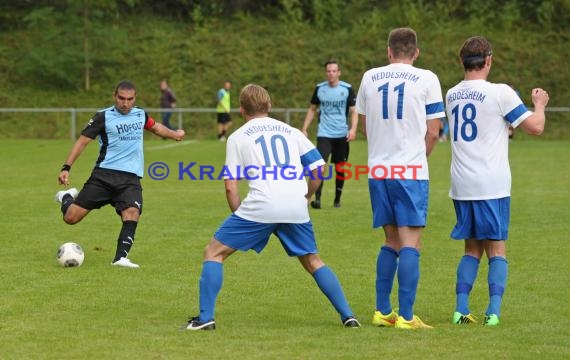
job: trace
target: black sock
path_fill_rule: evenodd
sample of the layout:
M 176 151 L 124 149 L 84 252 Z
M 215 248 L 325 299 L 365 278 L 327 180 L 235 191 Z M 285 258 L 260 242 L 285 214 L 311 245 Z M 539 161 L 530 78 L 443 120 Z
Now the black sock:
M 135 237 L 135 233 L 137 225 L 137 221 L 128 220 L 124 221 L 117 241 L 117 248 L 115 257 L 113 262 L 117 261 L 122 257 L 127 257 L 130 250 L 134 242 Z
M 319 202 L 320 202 L 322 192 L 323 184 L 324 186 L 324 181 L 321 181 L 321 183 L 315 193 L 315 200 Z
M 336 179 L 336 187 L 334 203 L 340 203 L 341 196 L 342 194 L 344 182 L 344 180 Z M 342 178 L 346 174 L 342 173 L 344 174 L 339 174 Z
M 70 205 L 74 202 L 74 198 L 69 194 L 65 194 L 62 199 L 61 208 L 61 212 L 65 215 Z
M 225 136 L 227 132 L 228 131 L 224 130 L 222 132 L 222 136 Z

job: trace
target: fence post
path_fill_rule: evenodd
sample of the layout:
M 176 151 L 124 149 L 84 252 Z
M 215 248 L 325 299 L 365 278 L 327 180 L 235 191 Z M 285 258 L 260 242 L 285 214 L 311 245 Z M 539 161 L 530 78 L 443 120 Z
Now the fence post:
M 75 108 L 71 108 L 70 110 L 71 114 L 70 132 L 71 140 L 74 141 L 76 140 L 76 110 Z

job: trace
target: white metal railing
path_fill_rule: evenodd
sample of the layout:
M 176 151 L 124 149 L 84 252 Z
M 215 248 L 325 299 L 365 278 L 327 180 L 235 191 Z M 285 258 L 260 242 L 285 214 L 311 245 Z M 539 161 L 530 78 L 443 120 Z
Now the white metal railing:
M 68 112 L 70 115 L 70 136 L 72 140 L 75 140 L 77 136 L 77 113 L 94 113 L 102 109 L 90 108 L 0 108 L 0 113 L 64 113 Z M 178 128 L 182 128 L 183 124 L 183 114 L 188 113 L 216 113 L 216 108 L 175 108 L 171 109 L 157 108 L 145 108 L 143 109 L 148 113 L 155 112 L 153 113 L 171 112 L 177 116 Z M 284 121 L 290 123 L 292 113 L 303 113 L 307 111 L 307 108 L 272 108 L 271 113 L 284 113 Z M 238 113 L 240 109 L 231 109 L 231 113 Z
M 7 113 L 11 112 L 16 113 L 63 113 L 68 112 L 70 115 L 70 136 L 72 140 L 76 140 L 77 124 L 77 113 L 94 113 L 102 109 L 90 108 L 0 108 L 0 113 Z M 216 113 L 216 108 L 176 108 L 172 109 L 156 108 L 144 108 L 145 111 L 149 113 L 154 112 L 162 113 L 163 112 L 172 112 L 173 114 L 177 114 L 178 128 L 182 128 L 183 124 L 183 114 L 188 113 Z M 291 114 L 296 113 L 305 113 L 308 108 L 272 108 L 271 113 L 284 113 L 284 122 L 291 123 Z M 570 107 L 547 107 L 546 112 L 570 112 Z M 238 113 L 239 109 L 232 109 L 231 112 Z

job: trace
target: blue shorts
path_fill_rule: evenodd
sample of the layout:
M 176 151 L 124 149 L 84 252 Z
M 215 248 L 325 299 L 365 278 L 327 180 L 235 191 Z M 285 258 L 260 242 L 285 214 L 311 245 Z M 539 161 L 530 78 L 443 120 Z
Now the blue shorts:
M 508 230 L 510 219 L 510 197 L 500 198 L 502 199 L 479 200 L 471 201 L 453 200 L 457 219 L 457 223 L 451 233 L 451 238 L 459 240 L 473 239 L 482 240 L 488 239 L 491 240 L 506 240 L 508 237 Z
M 252 249 L 259 253 L 264 249 L 267 244 L 271 234 L 275 234 L 279 239 L 283 247 L 289 256 L 301 256 L 309 254 L 318 254 L 312 223 L 310 221 L 306 223 L 261 223 L 244 219 L 232 213 L 223 223 L 213 236 L 223 244 L 234 249 L 245 251 Z
M 405 226 L 418 227 L 424 227 L 426 223 L 429 192 L 429 180 L 407 180 L 385 179 L 382 180 L 369 178 L 369 187 L 373 216 L 373 227 L 375 228 L 386 225 L 395 225 L 399 227 Z

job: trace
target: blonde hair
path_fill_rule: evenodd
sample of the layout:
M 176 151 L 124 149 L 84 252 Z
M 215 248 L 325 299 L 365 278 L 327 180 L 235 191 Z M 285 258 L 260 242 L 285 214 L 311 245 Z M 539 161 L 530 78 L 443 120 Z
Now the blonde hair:
M 267 90 L 259 85 L 253 84 L 249 84 L 242 88 L 239 98 L 240 107 L 244 110 L 245 115 L 252 116 L 262 114 L 268 114 L 271 108 L 271 101 L 270 96 Z

